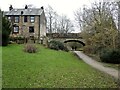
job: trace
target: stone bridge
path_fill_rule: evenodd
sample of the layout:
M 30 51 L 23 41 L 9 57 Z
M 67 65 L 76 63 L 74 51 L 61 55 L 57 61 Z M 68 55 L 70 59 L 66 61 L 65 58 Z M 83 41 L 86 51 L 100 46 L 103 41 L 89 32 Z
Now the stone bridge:
M 48 33 L 47 32 L 47 37 L 51 39 L 49 40 L 55 40 L 60 41 L 64 43 L 71 42 L 78 42 L 82 44 L 84 47 L 85 45 L 85 41 L 80 35 L 80 33 L 69 33 L 65 34 L 53 33 L 52 34 Z

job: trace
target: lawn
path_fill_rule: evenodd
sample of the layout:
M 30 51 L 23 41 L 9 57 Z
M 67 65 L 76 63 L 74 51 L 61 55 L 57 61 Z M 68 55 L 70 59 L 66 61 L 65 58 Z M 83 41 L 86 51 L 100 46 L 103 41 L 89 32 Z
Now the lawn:
M 70 52 L 57 51 L 48 49 L 43 47 L 44 46 L 37 45 L 40 51 L 34 54 L 31 54 L 23 52 L 23 45 L 19 45 L 13 44 L 2 48 L 3 54 L 2 53 L 3 59 L 2 57 L 3 67 L 2 66 L 3 73 L 2 71 L 3 77 L 2 76 L 3 81 L 2 82 L 3 88 L 55 88 L 53 87 L 60 88 L 58 87 L 65 88 L 96 88 L 113 88 L 117 87 L 117 85 L 113 80 L 113 78 L 108 75 L 98 71 L 86 64 L 81 60 L 80 60 Z

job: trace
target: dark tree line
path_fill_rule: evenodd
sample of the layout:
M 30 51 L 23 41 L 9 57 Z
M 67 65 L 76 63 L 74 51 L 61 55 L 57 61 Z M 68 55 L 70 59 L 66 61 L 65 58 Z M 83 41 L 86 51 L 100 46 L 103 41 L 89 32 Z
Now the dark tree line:
M 4 12 L 0 11 L 1 15 L 1 23 L 0 23 L 2 26 L 1 30 L 2 29 L 1 31 L 0 29 L 1 40 L 2 38 L 1 42 L 2 40 L 2 46 L 7 46 L 9 42 L 9 36 L 11 32 L 12 28 L 11 24 L 6 17 L 4 17 L 2 13 Z

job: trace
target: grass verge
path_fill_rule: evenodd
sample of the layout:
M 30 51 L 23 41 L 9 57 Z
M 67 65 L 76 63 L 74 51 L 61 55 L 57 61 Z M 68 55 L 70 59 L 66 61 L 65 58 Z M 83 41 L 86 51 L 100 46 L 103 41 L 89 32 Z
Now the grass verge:
M 2 57 L 3 55 L 3 80 L 2 82 L 3 88 L 61 88 L 59 87 L 64 88 L 115 88 L 118 86 L 117 85 L 113 80 L 113 78 L 108 75 L 98 71 L 86 64 L 81 60 L 80 60 L 71 53 L 70 52 L 58 51 L 48 49 L 43 47 L 44 46 L 37 45 L 39 49 L 40 50 L 36 53 L 32 54 L 23 52 L 23 47 L 25 46 L 21 45 L 12 44 L 10 45 L 2 48 L 3 52 Z

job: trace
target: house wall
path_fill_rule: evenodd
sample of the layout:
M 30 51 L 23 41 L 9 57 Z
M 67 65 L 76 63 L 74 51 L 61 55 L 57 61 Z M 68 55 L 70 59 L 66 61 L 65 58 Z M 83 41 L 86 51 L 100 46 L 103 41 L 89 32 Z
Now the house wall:
M 46 36 L 46 18 L 44 12 L 44 10 L 40 17 L 40 37 Z
M 35 22 L 33 23 L 30 22 L 30 16 L 28 16 L 28 21 L 26 22 L 24 22 L 24 16 L 19 16 L 19 23 L 13 23 L 16 24 L 18 27 L 19 25 L 19 33 L 12 33 L 12 37 L 13 36 L 17 37 L 15 36 L 21 36 L 21 35 L 25 37 L 28 37 L 33 36 L 37 38 L 38 38 L 38 30 L 40 30 L 39 23 L 40 25 L 40 17 L 39 16 L 35 16 Z M 29 33 L 29 26 L 34 26 L 34 33 Z

